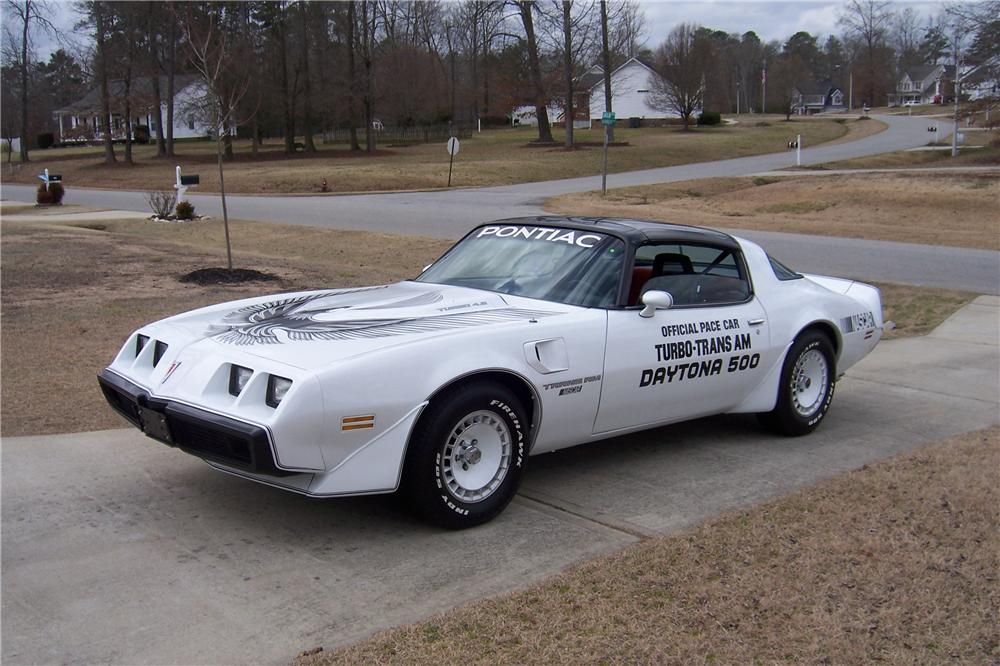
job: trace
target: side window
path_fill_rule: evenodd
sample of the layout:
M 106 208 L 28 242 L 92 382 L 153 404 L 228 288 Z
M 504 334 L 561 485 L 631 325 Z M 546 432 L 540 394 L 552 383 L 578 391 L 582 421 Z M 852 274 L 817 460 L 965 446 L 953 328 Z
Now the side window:
M 744 302 L 751 297 L 751 289 L 739 251 L 708 245 L 678 244 L 652 244 L 639 247 L 636 252 L 628 305 L 637 305 L 642 294 L 651 290 L 665 291 L 671 294 L 676 306 L 698 306 L 723 305 Z
M 768 256 L 769 262 L 774 273 L 778 280 L 785 281 L 793 280 L 802 278 L 803 276 L 792 270 L 769 255 Z

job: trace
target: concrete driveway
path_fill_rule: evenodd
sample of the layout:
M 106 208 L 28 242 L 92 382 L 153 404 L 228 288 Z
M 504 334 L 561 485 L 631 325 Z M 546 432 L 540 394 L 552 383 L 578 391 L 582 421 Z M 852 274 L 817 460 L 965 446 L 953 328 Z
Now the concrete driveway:
M 129 430 L 4 439 L 2 450 L 2 656 L 4 663 L 188 663 L 287 662 L 297 651 L 321 645 L 328 649 L 353 642 L 383 628 L 414 621 L 477 598 L 522 587 L 581 560 L 618 549 L 645 536 L 665 533 L 942 437 L 998 423 L 1000 298 L 983 296 L 926 337 L 884 342 L 840 383 L 832 411 L 821 429 L 807 438 L 781 439 L 760 432 L 750 416 L 705 419 L 533 458 L 521 494 L 499 519 L 481 528 L 457 533 L 434 530 L 411 519 L 386 496 L 317 502 L 233 478 Z

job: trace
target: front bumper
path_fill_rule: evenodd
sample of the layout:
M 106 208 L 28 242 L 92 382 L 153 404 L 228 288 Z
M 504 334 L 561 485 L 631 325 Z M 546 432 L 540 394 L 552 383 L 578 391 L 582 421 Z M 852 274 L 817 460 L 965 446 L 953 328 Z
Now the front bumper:
M 154 397 L 137 385 L 106 369 L 98 373 L 99 384 L 110 406 L 130 423 L 152 438 L 203 459 L 250 472 L 275 476 L 285 476 L 297 473 L 280 469 L 276 466 L 267 431 L 264 428 L 183 404 Z

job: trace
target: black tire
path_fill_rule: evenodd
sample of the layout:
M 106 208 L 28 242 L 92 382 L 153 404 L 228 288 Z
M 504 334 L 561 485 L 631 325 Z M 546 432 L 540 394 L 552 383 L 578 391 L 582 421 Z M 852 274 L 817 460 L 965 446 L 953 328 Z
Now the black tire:
M 506 387 L 491 381 L 463 386 L 435 398 L 421 417 L 410 439 L 403 472 L 402 491 L 414 510 L 431 523 L 451 529 L 462 529 L 485 523 L 500 514 L 513 498 L 519 486 L 527 458 L 529 421 L 522 402 Z M 477 464 L 486 464 L 481 470 L 492 480 L 477 488 L 465 488 L 458 477 Z M 476 432 L 485 432 L 493 444 L 473 462 L 463 459 L 464 455 L 476 456 L 478 440 L 472 439 Z M 501 461 L 491 478 L 488 474 L 498 456 Z M 473 433 L 468 441 L 455 433 Z M 508 445 L 504 448 L 504 431 Z M 461 472 L 458 465 L 467 465 Z M 507 453 L 504 468 L 504 449 Z
M 776 406 L 771 412 L 758 414 L 758 420 L 766 427 L 780 434 L 788 436 L 801 436 L 812 432 L 820 425 L 829 409 L 834 395 L 836 378 L 835 354 L 829 338 L 819 331 L 811 330 L 800 335 L 789 349 L 782 369 Z M 812 390 L 812 381 L 808 377 L 796 378 L 796 366 L 803 362 L 817 364 L 817 354 L 821 357 L 825 372 L 824 385 L 820 387 L 818 393 Z M 811 399 L 805 405 L 800 397 L 804 395 Z

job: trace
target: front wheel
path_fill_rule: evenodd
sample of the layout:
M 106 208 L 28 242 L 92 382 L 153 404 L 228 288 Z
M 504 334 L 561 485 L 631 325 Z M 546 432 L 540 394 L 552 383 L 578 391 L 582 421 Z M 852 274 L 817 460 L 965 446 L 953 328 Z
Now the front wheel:
M 524 406 L 510 390 L 499 384 L 486 382 L 447 392 L 435 399 L 422 416 L 411 438 L 404 470 L 403 489 L 415 508 L 430 522 L 452 529 L 462 529 L 489 521 L 501 512 L 513 498 L 519 486 L 527 452 L 528 438 L 527 431 L 528 423 Z
M 835 386 L 835 355 L 829 339 L 818 331 L 808 331 L 796 339 L 789 350 L 783 366 L 776 406 L 772 411 L 758 415 L 761 422 L 771 429 L 788 436 L 798 436 L 810 433 L 817 428 L 827 413 L 833 398 Z

